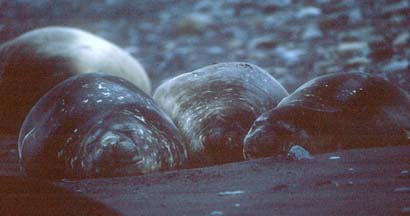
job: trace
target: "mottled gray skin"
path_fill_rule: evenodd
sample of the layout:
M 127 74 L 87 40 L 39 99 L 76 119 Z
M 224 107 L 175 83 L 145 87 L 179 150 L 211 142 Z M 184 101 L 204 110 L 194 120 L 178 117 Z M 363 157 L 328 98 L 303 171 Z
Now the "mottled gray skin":
M 181 132 L 188 149 L 189 166 L 195 167 L 243 160 L 243 147 L 242 140 L 254 120 L 262 113 L 276 106 L 281 99 L 288 95 L 286 90 L 269 74 L 257 66 L 246 63 L 234 62 L 236 63 L 222 63 L 209 66 L 176 77 L 162 84 L 154 93 L 154 98 L 165 110 L 171 117 Z
M 107 176 L 137 175 L 160 170 L 174 169 L 183 164 L 187 156 L 186 149 L 182 141 L 182 137 L 170 118 L 158 107 L 154 100 L 129 82 L 121 78 L 108 75 L 89 73 L 75 76 L 59 84 L 42 97 L 32 109 L 26 118 L 21 129 L 18 143 L 20 162 L 28 175 L 50 178 L 81 178 Z
M 79 74 L 97 72 L 103 71 L 105 73 L 121 77 L 130 81 L 147 93 L 151 91 L 150 81 L 144 69 L 136 59 L 115 45 L 101 38 L 87 32 L 78 29 L 65 27 L 46 27 L 27 32 L 16 38 L 5 43 L 0 46 L 0 134 L 6 134 L 17 135 L 24 118 L 40 97 L 57 84 L 70 77 Z
M 362 148 L 385 146 L 406 145 L 410 144 L 410 96 L 401 89 L 383 79 L 364 73 L 342 73 L 322 76 L 314 79 L 301 86 L 293 93 L 281 101 L 277 107 L 261 115 L 254 123 L 244 140 L 244 154 L 246 159 L 273 156 L 287 153 L 290 148 L 295 145 L 301 146 L 312 153 L 318 153 L 334 151 L 343 149 Z

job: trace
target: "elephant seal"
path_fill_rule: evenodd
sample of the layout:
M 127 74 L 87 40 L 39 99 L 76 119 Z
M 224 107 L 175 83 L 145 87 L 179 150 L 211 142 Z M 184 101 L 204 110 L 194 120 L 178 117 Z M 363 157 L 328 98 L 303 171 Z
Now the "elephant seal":
M 304 84 L 279 103 L 277 107 L 261 115 L 254 123 L 244 140 L 244 155 L 246 159 L 250 159 L 285 154 L 292 146 L 297 145 L 301 146 L 312 153 L 319 153 L 356 148 L 365 148 L 381 146 L 408 145 L 410 140 L 410 97 L 406 92 L 383 79 L 369 74 L 351 72 L 325 75 L 314 79 Z
M 151 93 L 150 81 L 145 71 L 138 61 L 115 45 L 103 39 L 92 34 L 78 29 L 66 27 L 46 27 L 27 32 L 16 38 L 5 43 L 0 46 L 0 98 L 2 102 L 0 105 L 0 134 L 11 135 L 17 135 L 25 116 L 40 97 L 57 84 L 70 77 L 77 74 L 96 72 L 102 72 L 121 77 L 130 81 L 147 93 Z
M 20 162 L 27 175 L 32 176 L 50 178 L 82 178 L 108 176 L 138 175 L 159 170 L 166 170 L 176 168 L 183 164 L 187 155 L 180 133 L 172 121 L 157 105 L 153 99 L 129 82 L 121 78 L 109 75 L 96 73 L 76 75 L 59 84 L 44 95 L 31 110 L 24 121 L 18 140 L 18 147 Z
M 257 66 L 247 63 L 233 62 L 212 65 L 187 73 L 178 76 L 160 85 L 155 91 L 153 97 L 165 110 L 171 117 L 181 132 L 188 150 L 189 166 L 194 167 L 233 162 L 243 160 L 243 149 L 242 142 L 243 138 L 253 122 L 260 114 L 276 106 L 279 101 L 288 94 L 281 84 L 265 71 Z

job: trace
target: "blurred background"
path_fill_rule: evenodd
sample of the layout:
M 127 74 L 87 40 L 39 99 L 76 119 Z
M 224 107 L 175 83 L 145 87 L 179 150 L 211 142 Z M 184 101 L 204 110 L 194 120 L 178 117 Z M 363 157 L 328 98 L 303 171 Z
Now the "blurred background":
M 59 1 L 45 0 L 0 0 L 0 44 L 32 29 L 52 25 L 61 25 L 81 28 L 98 35 L 120 46 L 139 60 L 147 71 L 155 88 L 162 82 L 178 74 L 191 71 L 215 63 L 233 61 L 245 61 L 261 66 L 281 82 L 290 92 L 306 81 L 316 76 L 334 72 L 362 71 L 379 75 L 390 80 L 410 92 L 410 0 L 404 0 L 269 0 L 229 0 L 223 1 L 201 0 L 140 0 L 136 1 L 116 0 L 63 0 Z

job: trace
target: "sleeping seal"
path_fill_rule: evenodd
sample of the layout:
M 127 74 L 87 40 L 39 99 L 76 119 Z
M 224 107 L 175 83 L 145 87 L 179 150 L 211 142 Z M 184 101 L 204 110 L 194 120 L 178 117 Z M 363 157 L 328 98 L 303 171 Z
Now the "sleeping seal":
M 246 159 L 271 156 L 285 153 L 294 145 L 302 146 L 312 153 L 318 153 L 355 148 L 366 148 L 380 146 L 409 145 L 410 135 L 410 96 L 401 89 L 383 79 L 364 73 L 340 73 L 318 77 L 304 84 L 279 103 L 277 107 L 263 114 L 257 119 L 244 139 L 244 154 Z
M 222 63 L 209 66 L 187 73 L 178 76 L 164 83 L 155 90 L 154 98 L 165 110 L 171 117 L 181 132 L 187 146 L 189 162 L 189 166 L 195 167 L 243 160 L 243 147 L 242 140 L 254 120 L 262 113 L 276 106 L 279 101 L 287 95 L 287 91 L 269 74 L 260 68 L 251 64 L 237 62 L 239 63 Z
M 156 104 L 154 100 L 129 82 L 121 78 L 109 75 L 91 73 L 74 76 L 59 84 L 44 95 L 31 110 L 25 120 L 19 135 L 18 146 L 20 162 L 28 175 L 51 178 L 81 178 L 107 176 L 137 175 L 159 170 L 166 170 L 176 168 L 183 164 L 187 156 L 186 150 L 178 130 L 171 120 Z
M 105 73 L 121 77 L 130 81 L 149 94 L 151 89 L 149 79 L 145 71 L 138 61 L 115 45 L 103 39 L 79 29 L 64 27 L 47 27 L 28 32 L 16 38 L 5 43 L 0 46 L 0 97 L 1 101 L 0 108 L 0 134 L 8 134 L 17 135 L 24 118 L 31 108 L 41 96 L 54 86 L 67 78 L 77 74 L 103 71 Z

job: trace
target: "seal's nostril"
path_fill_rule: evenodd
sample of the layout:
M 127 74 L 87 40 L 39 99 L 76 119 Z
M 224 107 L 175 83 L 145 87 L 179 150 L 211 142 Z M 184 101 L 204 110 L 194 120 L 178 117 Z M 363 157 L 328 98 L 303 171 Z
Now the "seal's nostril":
M 215 143 L 215 144 L 220 142 L 220 139 L 224 137 L 224 132 L 226 131 L 222 128 L 212 128 L 208 136 L 207 142 L 209 141 L 211 143 Z
M 119 136 L 111 132 L 107 132 L 103 137 L 101 141 L 101 145 L 104 147 L 106 147 L 114 145 L 119 142 L 120 138 Z

